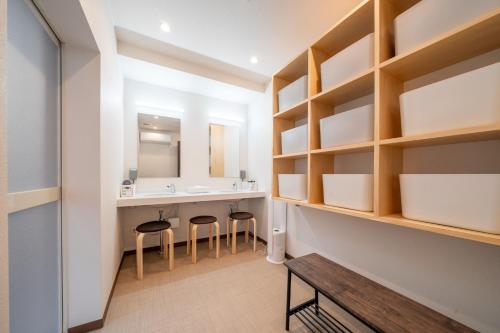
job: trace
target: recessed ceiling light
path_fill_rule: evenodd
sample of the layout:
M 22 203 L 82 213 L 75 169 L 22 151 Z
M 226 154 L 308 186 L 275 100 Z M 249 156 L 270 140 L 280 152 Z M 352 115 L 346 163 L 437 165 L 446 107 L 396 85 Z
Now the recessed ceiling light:
M 256 56 L 252 56 L 250 59 L 250 62 L 254 64 L 257 64 L 258 62 L 258 58 Z
M 161 22 L 160 29 L 165 32 L 170 32 L 171 30 L 169 24 L 167 22 L 163 22 L 162 24 Z

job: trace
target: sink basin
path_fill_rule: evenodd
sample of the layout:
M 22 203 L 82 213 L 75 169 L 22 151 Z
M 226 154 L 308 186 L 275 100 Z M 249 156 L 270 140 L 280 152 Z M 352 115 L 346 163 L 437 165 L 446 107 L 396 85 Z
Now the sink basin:
M 180 193 L 178 192 L 174 193 L 158 192 L 156 193 L 143 193 L 137 194 L 137 196 L 144 197 L 148 197 L 165 196 L 170 196 L 179 195 Z

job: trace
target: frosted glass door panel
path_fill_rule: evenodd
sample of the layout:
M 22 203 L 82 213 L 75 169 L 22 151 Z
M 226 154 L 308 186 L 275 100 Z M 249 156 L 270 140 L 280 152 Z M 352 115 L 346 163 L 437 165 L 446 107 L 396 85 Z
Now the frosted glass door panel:
M 28 333 L 32 332 L 47 333 L 59 332 L 59 323 L 58 319 L 59 313 L 60 286 L 59 253 L 59 204 L 55 202 L 14 213 L 9 215 L 9 248 L 10 318 L 11 332 L 21 332 Z
M 58 77 L 58 58 L 59 50 L 32 12 L 23 0 L 9 0 L 8 5 L 7 83 L 7 129 L 9 192 L 15 192 L 57 186 L 58 176 Z
M 8 21 L 6 63 L 7 119 L 7 145 L 9 193 L 38 190 L 59 186 L 59 136 L 60 132 L 59 115 L 59 48 L 48 33 L 40 18 L 28 2 L 21 0 L 8 0 Z M 61 229 L 60 202 L 56 201 L 47 204 L 36 206 L 9 214 L 9 275 L 10 329 L 11 333 L 48 333 L 60 332 L 62 328 L 61 245 Z

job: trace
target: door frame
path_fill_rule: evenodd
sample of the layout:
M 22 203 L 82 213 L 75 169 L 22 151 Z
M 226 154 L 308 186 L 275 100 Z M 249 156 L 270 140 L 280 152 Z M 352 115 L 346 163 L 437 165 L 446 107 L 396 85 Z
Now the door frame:
M 7 34 L 7 12 L 8 0 L 0 1 L 0 332 L 9 332 L 10 323 L 9 304 L 9 278 L 8 223 L 8 214 L 53 202 L 58 202 L 58 266 L 60 271 L 59 284 L 60 285 L 58 298 L 60 303 L 58 314 L 59 331 L 63 332 L 66 326 L 65 317 L 65 300 L 63 272 L 63 248 L 61 187 L 62 183 L 62 139 L 62 43 L 34 0 L 24 0 L 37 20 L 42 26 L 58 50 L 58 68 L 57 125 L 58 130 L 57 137 L 58 174 L 56 187 L 45 188 L 13 193 L 8 193 L 7 152 L 6 132 L 7 128 L 6 117 L 6 56 Z

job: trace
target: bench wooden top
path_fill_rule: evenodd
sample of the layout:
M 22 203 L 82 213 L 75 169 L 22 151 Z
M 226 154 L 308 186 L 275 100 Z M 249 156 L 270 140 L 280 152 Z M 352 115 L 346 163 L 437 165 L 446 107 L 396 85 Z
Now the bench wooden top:
M 324 295 L 342 307 L 376 331 L 392 333 L 413 332 L 439 333 L 448 332 L 477 332 L 435 311 L 342 266 L 317 254 L 310 254 L 305 256 L 287 261 L 285 264 L 293 273 L 318 290 Z

